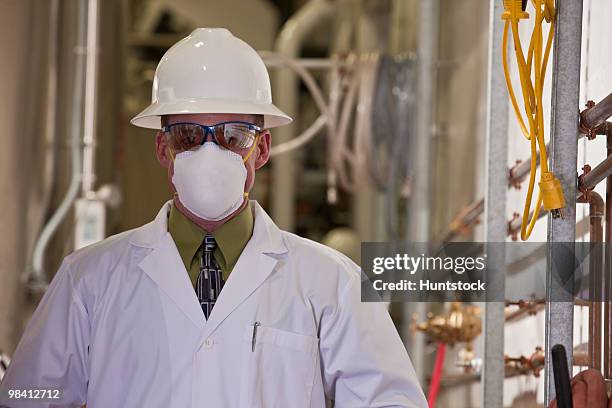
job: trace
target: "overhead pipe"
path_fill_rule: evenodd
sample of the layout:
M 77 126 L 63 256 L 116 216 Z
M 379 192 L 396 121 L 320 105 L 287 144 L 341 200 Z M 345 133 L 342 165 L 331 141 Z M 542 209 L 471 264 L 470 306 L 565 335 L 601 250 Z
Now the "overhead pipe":
M 303 68 L 310 69 L 324 70 L 335 69 L 348 66 L 348 64 L 344 61 L 331 58 L 297 58 L 293 60 L 293 62 Z M 268 68 L 282 68 L 286 66 L 285 61 L 272 53 L 260 52 L 260 55 Z
M 311 0 L 296 12 L 283 26 L 277 38 L 275 47 L 276 53 L 293 60 L 299 56 L 303 42 L 311 33 L 313 29 L 327 22 L 333 15 L 336 8 L 335 3 L 327 0 Z M 295 229 L 296 186 L 295 177 L 296 167 L 295 154 L 287 153 L 274 159 L 272 166 L 273 191 L 271 195 L 272 215 L 275 221 L 281 228 L 291 231 Z M 275 103 L 295 119 L 298 112 L 298 79 L 295 73 L 286 69 L 281 69 L 275 75 L 274 81 Z M 274 143 L 284 143 L 294 138 L 297 132 L 298 126 L 297 120 L 291 125 L 279 128 L 274 130 Z

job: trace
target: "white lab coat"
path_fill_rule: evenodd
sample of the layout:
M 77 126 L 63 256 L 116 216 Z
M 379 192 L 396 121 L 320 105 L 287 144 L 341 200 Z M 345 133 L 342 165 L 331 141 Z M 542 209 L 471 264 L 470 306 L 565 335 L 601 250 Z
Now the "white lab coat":
M 279 229 L 256 202 L 252 202 L 255 219 L 253 234 L 225 285 L 208 321 L 204 317 L 193 288 L 173 240 L 167 230 L 168 202 L 153 222 L 77 251 L 66 258 L 29 323 L 0 388 L 0 406 L 19 407 L 75 407 L 87 403 L 87 408 L 249 407 L 275 408 L 326 407 L 325 397 L 335 399 L 337 408 L 423 407 L 427 405 L 408 356 L 383 303 L 360 303 L 360 270 L 351 260 L 332 249 Z M 63 400 L 50 403 L 27 403 L 6 399 L 7 389 L 58 388 L 63 394 Z M 254 350 L 252 344 L 254 322 L 259 322 Z

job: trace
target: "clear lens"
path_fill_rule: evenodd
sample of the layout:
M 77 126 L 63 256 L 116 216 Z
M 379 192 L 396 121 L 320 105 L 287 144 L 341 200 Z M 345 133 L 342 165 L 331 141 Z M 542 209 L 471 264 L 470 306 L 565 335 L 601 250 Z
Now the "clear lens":
M 224 134 L 223 134 L 227 147 L 231 149 L 243 149 L 250 148 L 253 144 L 257 131 L 248 125 L 239 123 L 228 123 L 224 125 Z
M 170 146 L 176 151 L 183 151 L 190 150 L 202 144 L 204 137 L 204 132 L 201 127 L 193 124 L 177 124 L 173 125 L 170 125 L 168 130 Z
M 258 129 L 248 124 L 240 123 L 231 123 L 219 124 L 214 126 L 214 137 L 217 143 L 225 148 L 233 150 L 247 149 L 251 148 L 257 135 Z M 202 125 L 187 123 L 180 123 L 167 126 L 165 131 L 167 136 L 168 143 L 174 151 L 180 152 L 194 149 L 202 145 L 206 137 L 206 127 Z

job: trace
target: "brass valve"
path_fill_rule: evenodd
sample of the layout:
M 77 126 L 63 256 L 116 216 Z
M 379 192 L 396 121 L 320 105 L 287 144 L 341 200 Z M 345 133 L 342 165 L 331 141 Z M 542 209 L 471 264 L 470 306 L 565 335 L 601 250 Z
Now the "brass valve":
M 456 343 L 470 343 L 482 332 L 482 322 L 480 316 L 480 310 L 477 306 L 471 305 L 464 305 L 459 302 L 452 302 L 448 313 L 441 315 L 428 314 L 427 322 L 417 323 L 417 317 L 413 315 L 413 321 L 411 325 L 411 330 L 413 333 L 420 331 L 428 335 L 428 342 L 442 342 L 452 346 Z
M 542 347 L 536 347 L 535 351 L 528 357 L 524 356 L 516 357 L 504 356 L 506 376 L 531 374 L 536 377 L 539 377 L 540 371 L 543 370 L 545 357 Z

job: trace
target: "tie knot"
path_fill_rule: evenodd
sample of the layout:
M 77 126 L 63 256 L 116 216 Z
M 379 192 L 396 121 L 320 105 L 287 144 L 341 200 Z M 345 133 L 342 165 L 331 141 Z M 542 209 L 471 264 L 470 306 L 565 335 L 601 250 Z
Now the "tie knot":
M 206 235 L 204 239 L 204 252 L 207 253 L 212 253 L 215 249 L 217 245 L 215 238 L 211 235 Z

